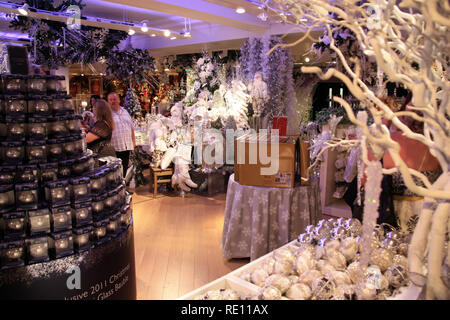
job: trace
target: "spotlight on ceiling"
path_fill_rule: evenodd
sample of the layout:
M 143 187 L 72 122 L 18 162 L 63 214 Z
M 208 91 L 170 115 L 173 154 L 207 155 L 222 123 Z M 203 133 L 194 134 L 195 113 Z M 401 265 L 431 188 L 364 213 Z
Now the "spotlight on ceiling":
M 237 6 L 236 11 L 238 14 L 242 14 L 246 12 L 246 10 L 242 7 L 238 7 Z
M 25 16 L 29 15 L 28 14 L 28 11 L 29 5 L 26 3 L 24 4 L 20 7 L 18 9 L 19 13 Z
M 135 34 L 135 30 L 133 29 L 129 29 L 128 34 L 129 35 L 131 36 Z
M 156 37 L 156 34 L 153 33 L 152 35 L 151 33 L 151 37 Z
M 308 62 L 306 63 L 310 62 L 310 58 L 308 57 L 307 56 L 304 60 L 306 61 L 304 62 Z
M 169 39 L 174 40 L 177 38 L 174 36 Z
M 148 32 L 149 29 L 146 22 L 144 22 L 141 27 L 141 31 L 144 32 Z
M 188 32 L 190 31 L 186 32 L 183 34 L 185 38 L 190 38 L 191 36 L 190 32 Z
M 163 34 L 164 34 L 165 37 L 169 37 L 171 35 L 171 31 L 169 30 L 164 30 Z

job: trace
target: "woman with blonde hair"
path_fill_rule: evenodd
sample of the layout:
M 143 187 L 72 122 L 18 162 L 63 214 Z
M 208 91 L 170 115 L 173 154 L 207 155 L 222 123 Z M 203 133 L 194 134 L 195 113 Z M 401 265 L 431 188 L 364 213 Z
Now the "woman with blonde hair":
M 116 157 L 115 151 L 111 143 L 111 139 L 112 133 L 114 129 L 114 123 L 111 109 L 108 103 L 103 99 L 97 99 L 93 107 L 93 111 L 96 118 L 96 121 L 94 125 L 89 131 L 86 136 L 87 147 L 97 154 L 98 158 L 102 157 L 111 156 Z

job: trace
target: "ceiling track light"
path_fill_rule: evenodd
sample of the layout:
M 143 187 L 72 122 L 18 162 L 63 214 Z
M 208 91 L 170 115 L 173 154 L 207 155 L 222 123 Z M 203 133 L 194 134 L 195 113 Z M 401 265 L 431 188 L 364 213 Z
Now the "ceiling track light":
M 169 39 L 174 40 L 177 38 L 174 36 Z
M 26 3 L 24 4 L 20 7 L 18 9 L 19 13 L 25 16 L 29 15 L 28 14 L 29 5 Z
M 136 33 L 135 30 L 130 28 L 128 32 L 128 35 L 132 36 L 133 35 Z
M 171 33 L 171 31 L 169 30 L 164 30 L 163 33 L 165 37 L 170 37 Z
M 236 13 L 241 14 L 243 14 L 247 11 L 242 7 L 237 7 L 236 9 Z

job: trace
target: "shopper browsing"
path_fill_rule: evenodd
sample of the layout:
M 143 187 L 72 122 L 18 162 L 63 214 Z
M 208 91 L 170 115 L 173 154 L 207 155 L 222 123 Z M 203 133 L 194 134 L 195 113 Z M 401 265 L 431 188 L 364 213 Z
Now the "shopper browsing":
M 124 108 L 120 106 L 120 101 L 119 96 L 113 92 L 107 95 L 108 102 L 112 110 L 115 130 L 113 131 L 111 140 L 112 144 L 115 149 L 117 157 L 121 159 L 123 167 L 123 173 L 125 177 L 128 168 L 130 153 L 134 149 L 136 145 L 135 140 L 135 134 L 133 126 L 133 122 L 130 115 Z
M 114 123 L 111 109 L 107 102 L 102 99 L 97 99 L 93 106 L 93 111 L 95 115 L 96 121 L 94 125 L 90 129 L 86 136 L 86 140 L 89 149 L 90 149 L 100 157 L 112 156 L 115 157 L 116 155 L 115 151 L 111 143 L 111 137 L 114 130 Z

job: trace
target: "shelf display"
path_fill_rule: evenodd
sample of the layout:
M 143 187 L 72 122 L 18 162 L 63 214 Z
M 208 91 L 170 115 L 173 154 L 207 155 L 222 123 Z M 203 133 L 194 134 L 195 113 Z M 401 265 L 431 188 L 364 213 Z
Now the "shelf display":
M 2 96 L 2 111 L 0 115 L 2 148 L 0 156 L 0 265 L 2 281 L 18 297 L 29 294 L 13 289 L 22 282 L 14 279 L 14 272 L 21 273 L 21 266 L 38 270 L 44 264 L 50 268 L 63 259 L 71 259 L 76 254 L 91 255 L 98 248 L 130 235 L 132 222 L 130 205 L 131 199 L 123 187 L 122 167 L 118 159 L 114 158 L 96 166 L 93 153 L 86 149 L 86 143 L 81 131 L 81 117 L 75 114 L 69 96 L 60 94 L 64 77 L 35 75 L 14 77 L 5 74 L 2 78 L 9 96 Z M 131 296 L 135 295 L 135 283 L 131 283 L 127 295 Z M 134 253 L 130 262 L 133 266 L 130 278 L 134 278 Z M 127 215 L 121 224 L 121 217 L 124 212 Z M 105 268 L 102 264 L 98 264 L 99 268 Z M 21 95 L 13 96 L 14 92 Z

